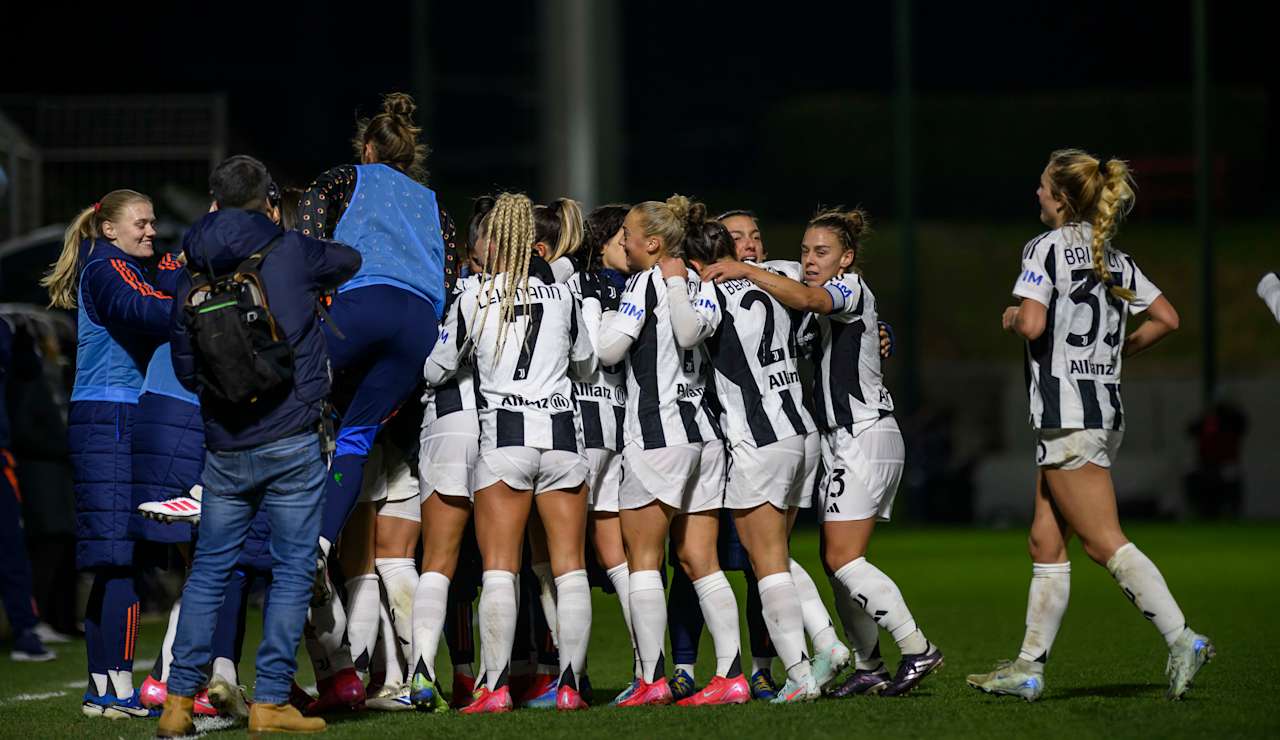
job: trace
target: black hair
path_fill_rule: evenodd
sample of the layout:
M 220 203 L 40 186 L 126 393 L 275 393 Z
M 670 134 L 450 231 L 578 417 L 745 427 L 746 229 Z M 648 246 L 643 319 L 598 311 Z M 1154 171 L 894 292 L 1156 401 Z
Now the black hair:
M 481 235 L 481 227 L 484 219 L 496 204 L 496 199 L 490 195 L 483 195 L 474 199 L 472 215 L 469 223 L 467 237 L 467 246 L 468 252 L 472 251 Z
M 269 200 L 269 192 L 272 182 L 270 174 L 262 162 L 248 155 L 233 155 L 215 167 L 209 178 L 210 194 L 220 208 L 231 208 L 249 210 L 262 210 L 267 207 Z
M 631 208 L 629 204 L 606 204 L 593 209 L 585 219 L 585 232 L 582 251 L 587 255 L 587 268 L 592 271 L 603 269 L 603 247 L 619 230 Z
M 718 221 L 704 221 L 700 227 L 691 229 L 686 232 L 684 243 L 684 253 L 685 259 L 691 261 L 695 260 L 705 265 L 714 263 L 727 256 L 735 255 L 733 238 L 725 227 Z

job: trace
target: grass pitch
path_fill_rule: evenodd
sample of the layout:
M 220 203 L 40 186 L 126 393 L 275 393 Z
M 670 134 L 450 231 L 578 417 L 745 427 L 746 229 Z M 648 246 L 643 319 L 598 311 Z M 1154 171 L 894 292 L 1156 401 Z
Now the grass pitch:
M 1157 633 L 1122 596 L 1108 574 L 1075 548 L 1071 603 L 1047 671 L 1047 692 L 1037 704 L 986 696 L 964 686 L 964 674 L 987 669 L 997 659 L 1014 657 L 1020 641 L 1030 571 L 1022 532 L 908 528 L 885 526 L 874 541 L 870 558 L 899 583 L 922 629 L 946 653 L 946 666 L 909 697 L 819 701 L 811 705 L 616 710 L 605 705 L 571 715 L 523 710 L 508 715 L 475 717 L 369 713 L 331 720 L 327 737 L 612 737 L 847 737 L 857 734 L 880 736 L 1085 737 L 1259 737 L 1280 735 L 1280 635 L 1273 620 L 1280 611 L 1280 525 L 1146 525 L 1129 528 L 1129 535 L 1159 565 L 1192 625 L 1216 640 L 1219 657 L 1204 669 L 1185 702 L 1169 703 L 1163 699 L 1166 648 Z M 0 656 L 0 737 L 151 737 L 155 721 L 108 721 L 81 717 L 79 707 L 84 685 L 83 642 L 61 647 L 58 661 L 36 665 L 10 663 Z M 629 680 L 630 653 L 616 600 L 597 592 L 591 650 L 591 674 L 598 704 L 606 704 Z M 816 557 L 816 532 L 797 532 L 793 549 L 829 598 L 829 591 Z M 156 653 L 164 624 L 158 620 L 145 623 L 137 655 L 147 657 Z M 704 680 L 713 670 L 710 638 L 704 634 L 698 678 Z M 256 644 L 260 615 L 251 613 L 247 655 Z M 891 641 L 884 636 L 884 656 L 892 669 L 898 657 Z M 313 683 L 305 657 L 298 678 L 303 685 Z M 243 736 L 244 728 L 210 734 L 211 738 Z M 242 680 L 252 681 L 252 665 L 242 665 Z M 741 596 L 741 575 L 729 574 Z

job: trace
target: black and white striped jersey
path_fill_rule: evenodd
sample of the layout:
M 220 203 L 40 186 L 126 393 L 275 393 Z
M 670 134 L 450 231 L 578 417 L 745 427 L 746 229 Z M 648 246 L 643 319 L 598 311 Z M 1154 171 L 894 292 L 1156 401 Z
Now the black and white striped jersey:
M 1162 293 L 1141 271 L 1131 257 L 1107 244 L 1105 261 L 1111 277 L 1105 285 L 1093 270 L 1091 224 L 1074 222 L 1036 237 L 1024 247 L 1021 272 L 1012 291 L 1015 297 L 1034 300 L 1047 307 L 1045 330 L 1039 338 L 1026 344 L 1026 377 L 1032 427 L 1039 429 L 1123 429 L 1124 422 L 1120 388 L 1122 353 L 1128 316 L 1146 310 Z M 1108 285 L 1122 285 L 1136 293 L 1131 303 L 1111 295 Z
M 599 365 L 589 379 L 574 383 L 575 396 L 582 426 L 585 447 L 591 449 L 605 449 L 621 451 L 624 443 L 625 415 L 627 392 L 626 363 L 625 359 L 620 363 L 610 366 Z M 594 348 L 602 316 L 599 304 L 593 301 L 582 307 L 583 326 Z M 575 273 L 566 283 L 577 300 L 581 303 L 582 293 L 582 273 Z
M 791 313 L 770 295 L 747 280 L 731 280 L 714 285 L 714 293 L 722 314 L 719 329 L 705 343 L 713 365 L 716 395 L 723 409 L 721 425 L 730 443 L 747 442 L 760 447 L 794 436 L 806 434 L 814 430 L 812 418 L 804 407 L 800 374 L 797 367 L 795 336 Z
M 468 353 L 479 394 L 478 414 L 481 430 L 480 450 L 517 446 L 574 452 L 581 452 L 580 434 L 574 408 L 571 372 L 589 374 L 594 367 L 594 350 L 585 332 L 581 330 L 580 310 L 567 287 L 530 277 L 527 290 L 517 287 L 514 299 L 515 317 L 507 327 L 504 342 L 499 320 L 503 294 L 501 274 L 492 281 L 475 282 L 463 291 L 450 313 L 426 367 L 427 382 L 437 382 L 455 371 Z
M 875 296 L 861 276 L 855 273 L 846 273 L 830 279 L 824 286 L 833 301 L 832 313 L 811 317 L 817 325 L 818 340 L 813 349 L 814 374 L 813 395 L 818 427 L 823 432 L 874 421 L 893 410 L 893 400 L 883 382 Z
M 424 416 L 423 425 L 428 426 L 438 418 L 462 411 L 475 411 L 478 405 L 478 390 L 473 381 L 470 363 L 463 361 L 452 376 L 436 386 L 428 385 L 421 399 L 424 406 Z M 455 284 L 453 297 L 450 301 L 450 311 L 456 306 L 456 298 L 468 285 L 478 283 L 479 277 L 472 275 L 459 279 Z M 460 351 L 463 335 L 459 333 L 454 337 Z
M 720 439 L 720 432 L 705 407 L 705 349 L 701 347 L 685 350 L 678 346 L 671 324 L 666 285 L 659 267 L 655 265 L 648 270 L 632 275 L 622 294 L 618 311 L 611 315 L 612 326 L 633 339 L 627 355 L 627 374 L 625 442 L 649 449 Z M 719 320 L 719 311 L 710 285 L 703 285 L 695 272 L 688 269 L 687 287 L 694 310 L 713 327 Z
M 803 268 L 800 262 L 791 260 L 779 260 L 775 259 L 757 263 L 762 267 L 787 277 L 798 282 L 803 282 Z

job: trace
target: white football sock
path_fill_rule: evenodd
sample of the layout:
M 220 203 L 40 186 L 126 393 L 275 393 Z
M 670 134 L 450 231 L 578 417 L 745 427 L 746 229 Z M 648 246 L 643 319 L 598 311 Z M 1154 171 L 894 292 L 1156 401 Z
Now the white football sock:
M 482 576 L 482 590 L 479 602 L 479 618 L 487 686 L 491 690 L 496 690 L 507 671 L 516 630 L 517 614 L 516 575 L 510 571 L 485 570 Z
M 347 635 L 353 662 L 358 671 L 368 674 L 378 634 L 381 597 L 379 581 L 376 573 L 357 575 L 346 581 L 347 603 Z
M 230 657 L 218 657 L 213 660 L 212 673 L 215 676 L 219 676 L 233 686 L 238 686 L 238 674 L 236 666 Z
M 436 672 L 435 663 L 445 621 L 450 579 L 438 572 L 430 571 L 421 574 L 417 582 L 412 611 L 412 648 L 411 669 L 412 673 L 423 672 L 433 681 Z
M 106 674 L 98 673 L 90 673 L 90 678 L 93 683 L 93 687 L 98 696 L 105 697 L 109 692 L 110 677 Z
M 309 610 L 308 623 L 304 631 L 306 646 L 311 659 L 316 680 L 323 680 L 342 670 L 352 667 L 350 651 L 345 643 L 346 627 L 346 614 L 340 599 L 335 595 L 327 603 Z
M 640 677 L 640 664 L 635 645 L 634 633 L 631 620 L 629 592 L 629 570 L 628 563 L 624 562 L 607 570 L 608 576 L 613 585 L 621 607 L 624 620 L 633 649 L 633 666 L 636 677 Z
M 108 670 L 108 675 L 117 698 L 126 700 L 132 696 L 134 691 L 132 672 L 125 670 Z
M 571 670 L 575 688 L 584 671 L 592 621 L 591 591 L 586 570 L 575 570 L 555 578 L 557 617 L 557 624 L 560 631 L 559 646 L 559 672 L 562 679 Z
M 413 558 L 377 558 L 374 563 L 381 581 L 398 652 L 407 658 L 412 639 L 412 622 L 416 590 L 419 580 L 417 568 Z
M 740 673 L 740 632 L 738 608 L 734 592 L 722 570 L 693 581 L 706 625 L 713 639 L 716 657 L 716 675 L 727 676 L 734 670 L 735 662 L 739 663 L 737 669 Z
M 823 653 L 831 649 L 838 641 L 832 621 L 813 580 L 801 565 L 796 560 L 790 559 L 790 571 L 802 610 L 805 632 L 813 643 L 814 653 Z
M 764 619 L 771 639 L 779 657 L 787 671 L 788 678 L 798 684 L 808 680 L 811 674 L 809 662 L 805 654 L 804 621 L 800 600 L 791 573 L 786 571 L 765 576 L 757 581 Z
M 655 570 L 631 572 L 629 582 L 629 598 L 633 630 L 642 668 L 642 680 L 650 684 L 664 675 L 663 660 L 663 646 L 666 630 L 666 615 L 665 594 L 660 573 Z
M 772 673 L 772 667 L 773 657 L 757 657 L 753 656 L 751 662 L 753 669 L 753 674 L 757 672 L 763 672 L 769 675 Z
M 841 581 L 832 578 L 836 605 L 844 630 L 845 637 L 854 653 L 855 669 L 876 671 L 884 668 L 879 645 L 879 628 L 875 621 L 855 602 L 853 596 Z
M 1049 564 L 1033 563 L 1033 572 L 1029 592 L 1024 639 L 1019 652 L 1020 659 L 1042 667 L 1046 662 L 1059 629 L 1068 604 L 1070 585 L 1070 562 Z
M 835 575 L 851 593 L 855 602 L 883 628 L 890 632 L 903 654 L 917 654 L 930 652 L 930 644 L 918 628 L 896 584 L 887 576 L 862 556 L 840 568 Z
M 398 686 L 405 681 L 405 668 L 390 614 L 385 604 L 380 604 L 379 621 L 379 635 L 377 643 L 377 651 L 378 659 L 375 664 L 379 666 L 383 673 L 383 685 L 388 686 Z
M 532 564 L 531 568 L 537 578 L 539 585 L 539 601 L 555 647 L 559 649 L 559 633 L 557 621 L 557 593 L 556 582 L 549 562 L 541 562 Z
M 694 664 L 678 663 L 674 665 L 673 675 L 676 672 L 682 671 L 688 674 L 691 680 L 693 680 L 696 684 L 696 673 Z
M 159 678 L 159 682 L 167 684 L 173 658 L 173 649 L 178 621 L 180 616 L 181 598 L 174 602 L 171 609 L 165 635 L 162 644 L 159 660 L 161 664 Z
M 1153 623 L 1171 647 L 1186 625 L 1184 616 L 1171 594 L 1161 573 L 1151 560 L 1131 542 L 1119 548 L 1107 563 L 1107 568 L 1129 599 L 1147 619 Z

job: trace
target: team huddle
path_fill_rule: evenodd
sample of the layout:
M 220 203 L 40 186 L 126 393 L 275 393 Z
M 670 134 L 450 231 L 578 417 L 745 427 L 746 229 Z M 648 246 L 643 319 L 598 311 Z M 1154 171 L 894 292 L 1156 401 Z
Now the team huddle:
M 632 684 L 612 702 L 619 706 L 810 702 L 822 696 L 905 696 L 944 664 L 943 652 L 922 632 L 895 581 L 865 556 L 876 523 L 890 519 L 906 452 L 881 369 L 893 343 L 859 259 L 870 229 L 861 209 L 822 209 L 805 225 L 796 261 L 768 259 L 755 215 L 742 209 L 711 217 L 704 205 L 684 197 L 583 210 L 567 197 L 543 206 L 510 191 L 477 199 L 463 237 L 420 179 L 421 153 L 403 96 L 389 96 L 385 110 L 357 132 L 358 165 L 332 169 L 290 204 L 274 186 L 254 219 L 280 221 L 289 235 L 256 255 L 263 272 L 296 241 L 326 267 L 313 269 L 330 297 L 318 321 L 333 372 L 337 426 L 313 554 L 300 565 L 315 576 L 304 630 L 320 696 L 290 686 L 288 700 L 308 715 L 363 708 L 490 713 L 526 706 L 582 710 L 593 700 L 588 669 L 593 584 L 616 594 L 633 652 Z M 1046 660 L 1066 608 L 1069 578 L 1066 543 L 1075 534 L 1168 641 L 1169 698 L 1180 698 L 1215 648 L 1188 627 L 1157 568 L 1120 531 L 1109 474 L 1123 431 L 1120 358 L 1147 348 L 1177 326 L 1177 313 L 1132 259 L 1109 243 L 1134 197 L 1126 164 L 1066 149 L 1053 154 L 1041 178 L 1041 220 L 1051 229 L 1027 245 L 1003 327 L 1026 339 L 1028 388 L 1039 470 L 1030 550 L 1034 565 L 1024 642 L 1017 659 L 967 679 L 977 689 L 1035 700 L 1043 692 Z M 213 483 L 206 466 L 203 503 L 189 495 L 142 505 L 151 519 L 190 521 L 184 510 L 205 508 L 184 602 L 141 699 L 92 661 L 85 713 L 142 717 L 163 703 L 162 736 L 181 735 L 195 712 L 246 712 L 234 674 L 217 647 L 183 648 L 193 602 L 225 619 L 221 591 L 202 602 L 192 583 L 216 556 L 204 550 Z M 198 322 L 170 328 L 176 376 L 210 415 Z M 214 212 L 189 232 L 179 272 L 219 271 L 192 233 L 211 236 L 255 200 L 217 195 Z M 822 527 L 821 563 L 797 563 L 787 544 L 798 513 L 810 507 Z M 724 570 L 747 572 L 751 657 L 744 669 L 737 602 Z M 286 704 L 284 673 L 259 655 L 259 703 Z M 715 674 L 697 687 L 693 666 L 701 621 L 714 641 Z M 435 667 L 442 640 L 453 658 L 452 697 L 446 697 Z M 828 573 L 841 628 L 828 614 L 810 571 Z M 171 313 L 192 316 L 190 278 L 174 290 Z M 898 645 L 902 659 L 891 668 L 880 658 L 881 629 Z M 199 658 L 213 667 L 198 686 L 184 665 Z M 475 655 L 471 610 L 478 589 L 479 654 Z M 209 425 L 207 466 L 215 466 L 214 431 L 240 432 Z M 1127 317 L 1145 311 L 1150 319 L 1126 335 Z M 772 681 L 774 656 L 786 672 L 781 687 Z M 323 729 L 299 720 L 277 720 L 290 729 Z

